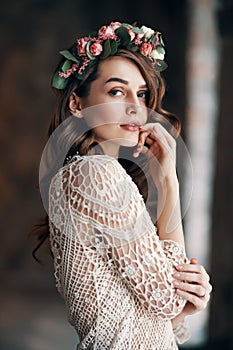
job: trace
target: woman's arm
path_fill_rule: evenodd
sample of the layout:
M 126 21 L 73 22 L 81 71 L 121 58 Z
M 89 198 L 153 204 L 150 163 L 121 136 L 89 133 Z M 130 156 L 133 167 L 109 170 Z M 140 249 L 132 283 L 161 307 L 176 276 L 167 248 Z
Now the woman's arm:
M 180 206 L 179 185 L 176 173 L 176 141 L 165 129 L 160 123 L 149 123 L 142 128 L 137 149 L 133 156 L 137 157 L 141 153 L 146 154 L 149 162 L 149 167 L 152 178 L 158 190 L 158 195 L 157 222 L 158 234 L 161 240 L 172 240 L 184 246 L 184 241 L 182 224 Z
M 62 170 L 51 187 L 50 196 L 51 204 L 50 218 L 62 232 L 68 228 L 59 227 L 61 215 L 56 213 L 56 209 L 63 213 L 64 218 L 69 218 L 69 235 L 72 229 L 74 242 L 77 241 L 89 249 L 93 249 L 105 259 L 110 260 L 133 293 L 148 311 L 166 319 L 172 319 L 182 311 L 185 303 L 184 299 L 177 294 L 173 285 L 174 266 L 187 262 L 183 247 L 175 242 L 159 240 L 155 227 L 151 220 L 137 187 L 118 162 L 110 157 L 100 156 L 88 156 Z
M 189 264 L 181 264 L 176 267 L 177 272 L 174 275 L 175 280 L 174 285 L 177 289 L 177 293 L 183 297 L 187 302 L 182 312 L 173 319 L 172 320 L 172 324 L 174 332 L 176 336 L 177 340 L 180 344 L 186 341 L 190 336 L 189 329 L 186 324 L 185 320 L 186 316 L 194 314 L 205 309 L 209 301 L 212 287 L 209 281 L 210 280 L 209 276 L 203 266 L 198 264 L 196 259 L 192 258 Z
M 190 264 L 181 264 L 176 267 L 177 272 L 174 275 L 175 280 L 174 285 L 177 290 L 177 293 L 183 297 L 187 302 L 181 314 L 176 317 L 173 321 L 175 327 L 177 322 L 186 316 L 191 315 L 204 309 L 205 309 L 210 298 L 210 294 L 212 289 L 209 276 L 206 271 L 202 265 L 197 264 L 197 260 L 193 258 L 190 262 Z

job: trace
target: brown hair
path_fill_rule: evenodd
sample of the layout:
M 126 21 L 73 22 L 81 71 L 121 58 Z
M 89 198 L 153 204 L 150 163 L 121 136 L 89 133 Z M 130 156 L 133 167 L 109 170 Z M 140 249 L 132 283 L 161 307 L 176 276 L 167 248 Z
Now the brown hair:
M 147 107 L 151 110 L 157 112 L 161 117 L 162 115 L 160 122 L 172 133 L 174 137 L 178 137 L 181 128 L 179 119 L 173 114 L 163 109 L 162 104 L 163 97 L 165 93 L 165 83 L 159 72 L 154 69 L 149 59 L 137 52 L 121 49 L 113 56 L 118 56 L 126 58 L 130 60 L 136 64 L 147 84 L 149 93 L 147 103 Z M 53 88 L 58 97 L 58 105 L 50 124 L 48 132 L 48 138 L 52 134 L 57 127 L 66 119 L 70 116 L 69 103 L 69 97 L 74 92 L 80 97 L 87 97 L 89 93 L 90 87 L 92 82 L 98 78 L 98 68 L 99 64 L 98 63 L 90 69 L 88 73 L 82 81 L 77 80 L 74 76 L 64 90 L 58 90 Z M 147 162 L 145 162 L 145 166 L 141 169 L 132 161 L 123 155 L 118 160 L 137 185 L 146 202 L 148 194 L 147 180 L 145 174 L 147 171 Z M 71 156 L 78 151 L 81 155 L 85 155 L 94 144 L 94 138 L 90 129 L 76 140 L 69 152 Z M 48 216 L 37 225 L 36 224 L 32 234 L 38 238 L 38 243 L 33 251 L 33 255 L 37 261 L 38 260 L 35 254 L 38 249 L 49 235 Z M 149 122 L 158 122 L 158 117 L 156 121 L 153 112 L 149 118 Z

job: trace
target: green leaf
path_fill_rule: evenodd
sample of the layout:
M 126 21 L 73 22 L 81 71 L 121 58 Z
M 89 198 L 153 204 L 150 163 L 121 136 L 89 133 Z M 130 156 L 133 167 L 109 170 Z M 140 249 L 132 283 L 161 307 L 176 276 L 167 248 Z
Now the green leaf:
M 132 28 L 132 30 L 133 32 L 138 34 L 142 34 L 144 32 L 139 28 Z
M 52 82 L 52 86 L 58 89 L 62 89 L 61 90 L 65 88 L 67 84 L 68 80 L 68 79 L 65 78 L 60 76 L 58 71 L 57 71 L 54 76 Z
M 162 46 L 165 46 L 164 42 L 161 35 L 160 34 L 159 40 L 160 38 L 160 42 Z
M 158 45 L 156 48 L 156 51 L 160 54 L 165 54 L 165 50 L 163 46 Z
M 137 34 L 143 33 L 142 28 L 141 30 L 138 26 L 137 28 L 137 22 L 134 22 L 132 25 L 127 23 L 122 23 L 122 25 L 123 27 L 131 29 L 134 33 L 139 33 Z
M 125 48 L 128 50 L 135 52 L 139 51 L 139 47 L 136 45 L 131 43 Z
M 96 59 L 96 56 L 92 55 L 90 52 L 90 46 L 93 44 L 91 43 L 93 42 L 89 41 L 86 46 L 86 52 L 88 57 L 92 60 Z
M 157 40 L 157 35 L 154 35 L 152 39 L 150 39 L 151 43 L 154 44 Z
M 63 64 L 61 68 L 61 69 L 64 73 L 68 72 L 66 71 L 71 68 L 73 63 L 71 62 L 73 61 L 67 60 L 63 63 Z
M 128 30 L 124 27 L 122 26 L 118 28 L 117 27 L 116 32 L 117 35 L 120 39 L 120 46 L 125 46 L 125 47 L 130 43 L 131 39 L 130 34 L 129 36 Z
M 110 42 L 111 50 L 111 55 L 115 55 L 117 51 L 118 47 L 118 45 L 116 41 L 115 40 L 111 40 Z
M 110 41 L 108 38 L 106 41 L 105 39 L 103 46 L 103 50 L 100 56 L 101 59 L 103 59 L 111 55 L 111 46 Z
M 80 75 L 77 71 L 74 72 L 74 76 L 78 79 L 81 80 L 85 77 L 92 66 L 95 65 L 96 61 L 97 60 L 92 60 L 92 62 L 91 60 L 82 72 Z
M 58 52 L 63 56 L 69 60 L 73 61 L 74 62 L 78 63 L 78 60 L 67 50 L 62 51 Z
M 156 62 L 159 63 L 155 65 L 155 70 L 159 72 L 161 72 L 165 70 L 168 66 L 164 61 L 157 59 L 156 58 Z

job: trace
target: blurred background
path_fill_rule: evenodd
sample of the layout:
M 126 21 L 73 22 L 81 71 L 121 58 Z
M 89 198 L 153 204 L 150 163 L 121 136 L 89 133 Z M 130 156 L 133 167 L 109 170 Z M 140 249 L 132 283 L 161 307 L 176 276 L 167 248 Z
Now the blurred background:
M 113 21 L 137 22 L 161 31 L 166 45 L 168 70 L 163 73 L 168 88 L 163 106 L 178 115 L 183 125 L 182 135 L 191 155 L 193 172 L 187 171 L 185 161 L 179 160 L 185 171 L 180 183 L 183 197 L 193 187 L 192 198 L 184 220 L 188 255 L 197 257 L 206 267 L 211 276 L 213 287 L 212 299 L 209 308 L 190 321 L 193 332 L 192 340 L 183 348 L 198 349 L 233 349 L 233 219 L 233 166 L 232 161 L 233 139 L 233 97 L 232 93 L 233 71 L 233 0 L 149 0 L 145 1 L 125 0 L 112 1 L 82 0 L 2 0 L 0 12 L 1 45 L 0 88 L 0 149 L 2 161 L 0 165 L 0 213 L 1 219 L 0 238 L 1 242 L 0 327 L 0 350 L 52 350 L 75 349 L 77 342 L 76 334 L 67 322 L 64 304 L 56 291 L 51 257 L 46 246 L 40 250 L 38 256 L 43 261 L 41 265 L 34 260 L 31 253 L 36 241 L 27 238 L 27 234 L 44 213 L 38 188 L 38 171 L 41 154 L 45 145 L 47 129 L 56 101 L 50 89 L 50 78 L 59 59 L 59 50 L 69 47 L 75 39 Z

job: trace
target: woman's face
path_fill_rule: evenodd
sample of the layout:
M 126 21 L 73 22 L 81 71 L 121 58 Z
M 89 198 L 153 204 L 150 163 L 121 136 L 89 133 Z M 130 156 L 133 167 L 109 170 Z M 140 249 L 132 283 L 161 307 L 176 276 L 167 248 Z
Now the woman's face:
M 133 62 L 126 58 L 115 56 L 106 59 L 100 63 L 98 70 L 98 76 L 96 80 L 91 83 L 89 95 L 80 99 L 81 105 L 84 110 L 84 116 L 89 127 L 93 129 L 96 141 L 101 145 L 105 153 L 114 156 L 118 155 L 119 146 L 135 146 L 138 142 L 140 127 L 146 123 L 147 119 L 147 107 L 148 87 L 138 68 Z

